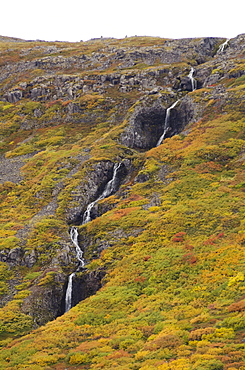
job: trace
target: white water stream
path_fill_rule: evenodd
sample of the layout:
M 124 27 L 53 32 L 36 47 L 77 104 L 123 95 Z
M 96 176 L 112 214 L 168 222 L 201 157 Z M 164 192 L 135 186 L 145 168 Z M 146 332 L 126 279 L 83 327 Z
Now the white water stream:
M 193 76 L 193 75 L 195 71 L 193 67 L 192 66 L 190 72 L 188 76 L 189 77 L 191 81 L 192 90 L 193 92 L 196 88 L 196 81 L 194 77 Z
M 164 125 L 164 129 L 163 133 L 159 139 L 156 146 L 159 146 L 162 142 L 164 139 L 166 134 L 169 129 L 169 125 L 170 115 L 171 110 L 176 106 L 179 101 L 178 99 L 177 101 L 172 104 L 168 109 L 167 107 L 165 120 Z
M 73 273 L 69 275 L 67 289 L 66 288 L 65 305 L 65 312 L 69 311 L 72 306 L 72 292 L 73 278 L 75 274 L 75 272 L 73 272 Z
M 159 139 L 156 145 L 157 146 L 161 145 L 165 137 L 165 136 L 169 129 L 170 118 L 171 110 L 178 104 L 179 100 L 178 100 L 172 104 L 166 111 L 166 115 L 164 124 L 164 128 L 163 133 Z M 191 81 L 192 91 L 194 91 L 197 87 L 197 82 L 193 76 L 195 71 L 193 67 L 191 67 L 191 69 L 188 75 L 188 77 Z
M 73 226 L 72 228 L 71 226 L 70 235 L 71 239 L 76 249 L 76 255 L 78 262 L 79 260 L 79 265 L 77 269 L 77 270 L 84 267 L 85 266 L 85 262 L 83 258 L 83 253 L 79 245 L 78 240 L 78 233 L 77 228 Z M 73 276 L 74 278 L 76 272 L 73 272 L 73 273 L 69 275 L 65 298 L 65 312 L 69 311 L 72 306 L 72 296 L 73 280 Z
M 91 211 L 96 203 L 101 200 L 113 194 L 117 189 L 116 190 L 117 177 L 117 173 L 120 167 L 121 167 L 121 163 L 116 163 L 114 166 L 113 170 L 113 174 L 112 178 L 106 185 L 104 190 L 100 196 L 94 201 L 92 202 L 88 205 L 83 217 L 83 223 L 81 224 L 85 224 L 90 221 L 91 221 Z
M 96 203 L 101 200 L 113 194 L 117 189 L 117 175 L 118 171 L 121 166 L 121 163 L 116 163 L 114 166 L 112 179 L 108 181 L 102 194 L 94 201 L 89 204 L 83 216 L 83 220 L 82 224 L 85 224 L 91 221 L 91 211 Z M 79 265 L 77 269 L 84 268 L 85 264 L 83 257 L 83 252 L 80 247 L 78 241 L 78 231 L 76 227 L 72 226 L 70 232 L 71 240 L 76 249 L 76 255 L 78 262 L 79 260 Z M 73 273 L 69 275 L 65 298 L 65 313 L 71 309 L 72 305 L 73 278 L 77 272 L 73 272 Z
M 226 39 L 226 41 L 220 45 L 218 50 L 217 53 L 221 53 L 225 50 L 226 46 L 227 48 L 229 44 L 227 43 L 231 40 L 230 39 Z

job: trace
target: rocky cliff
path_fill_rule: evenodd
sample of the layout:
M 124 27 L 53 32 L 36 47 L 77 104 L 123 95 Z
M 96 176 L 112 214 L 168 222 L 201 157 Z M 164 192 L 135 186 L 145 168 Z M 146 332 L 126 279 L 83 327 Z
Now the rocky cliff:
M 146 318 L 131 330 L 139 331 L 127 338 L 122 324 L 122 335 L 126 344 L 114 343 L 106 355 L 127 358 L 123 364 L 111 365 L 109 356 L 103 367 L 97 358 L 97 368 L 108 368 L 163 369 L 223 369 L 225 361 L 210 354 L 203 361 L 215 358 L 216 364 L 198 367 L 198 359 L 183 367 L 164 365 L 168 359 L 189 358 L 196 344 L 189 344 L 186 336 L 190 330 L 190 341 L 204 339 L 218 341 L 212 315 L 201 310 L 204 289 L 194 271 L 205 259 L 205 245 L 209 247 L 223 242 L 220 248 L 226 248 L 233 238 L 241 246 L 243 241 L 242 220 L 243 178 L 241 167 L 244 160 L 244 79 L 245 71 L 244 54 L 245 34 L 227 41 L 220 38 L 200 38 L 175 40 L 145 37 L 93 40 L 77 43 L 25 41 L 17 39 L 0 38 L 0 102 L 1 129 L 0 180 L 2 210 L 1 242 L 0 246 L 2 343 L 4 347 L 12 338 L 21 336 L 50 321 L 70 314 L 75 324 L 87 327 L 93 341 L 97 338 L 91 327 L 101 324 L 104 329 L 121 320 L 120 309 L 126 315 L 134 315 L 135 323 L 147 306 L 147 299 L 158 300 L 156 284 L 163 289 L 165 299 L 156 310 L 158 318 Z M 199 271 L 210 270 L 205 277 L 207 287 L 210 278 L 218 283 L 212 297 L 206 297 L 205 307 L 213 304 L 223 314 L 222 308 L 242 299 L 242 294 L 228 293 L 227 304 L 219 290 L 224 282 L 220 272 L 211 273 L 216 269 L 212 253 Z M 62 356 L 48 360 L 30 360 L 33 368 L 61 369 L 80 364 L 85 369 L 96 369 L 86 346 L 63 360 Z M 190 299 L 196 302 L 190 315 L 185 307 L 174 315 L 181 323 L 179 327 L 163 333 L 170 305 L 174 311 L 180 289 L 184 289 L 185 284 L 200 286 Z M 85 264 L 85 269 L 79 269 L 77 254 L 69 234 L 72 224 L 77 227 Z M 72 307 L 84 300 L 84 306 L 79 305 L 64 316 L 68 277 L 72 272 L 76 272 L 73 281 Z M 242 283 L 241 253 L 233 265 L 234 271 L 225 271 L 226 275 Z M 96 299 L 98 289 L 101 294 L 103 315 L 97 312 Z M 4 369 L 22 368 L 15 365 L 3 355 Z M 139 299 L 139 310 L 125 311 L 126 307 Z M 193 321 L 193 327 L 183 329 L 182 316 Z M 115 184 L 111 191 L 101 196 L 115 175 Z M 85 223 L 84 214 L 90 205 L 90 221 Z M 241 250 L 237 246 L 227 253 L 239 254 Z M 242 368 L 229 362 L 225 369 Z M 127 288 L 119 299 L 119 286 Z M 178 343 L 180 352 L 187 355 L 178 355 L 174 348 Z M 148 354 L 157 350 L 154 361 Z M 162 281 L 158 270 L 167 275 Z M 64 361 L 66 365 L 58 367 L 54 364 Z M 205 314 L 207 319 L 194 319 Z M 227 330 L 234 327 L 222 323 Z M 110 329 L 104 336 L 113 336 Z M 121 165 L 115 174 L 115 164 Z M 181 268 L 170 274 L 180 264 Z M 167 289 L 172 297 L 167 299 Z M 85 312 L 90 306 L 91 314 Z

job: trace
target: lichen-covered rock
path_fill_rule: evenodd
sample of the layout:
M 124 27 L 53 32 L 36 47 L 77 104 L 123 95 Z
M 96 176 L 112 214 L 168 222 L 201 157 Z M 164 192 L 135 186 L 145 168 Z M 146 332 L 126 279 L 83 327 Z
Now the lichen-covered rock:
M 23 257 L 25 252 L 24 252 L 23 248 L 19 247 L 14 247 L 16 248 L 4 250 L 0 251 L 0 261 L 5 262 L 10 266 L 14 266 L 23 265 Z

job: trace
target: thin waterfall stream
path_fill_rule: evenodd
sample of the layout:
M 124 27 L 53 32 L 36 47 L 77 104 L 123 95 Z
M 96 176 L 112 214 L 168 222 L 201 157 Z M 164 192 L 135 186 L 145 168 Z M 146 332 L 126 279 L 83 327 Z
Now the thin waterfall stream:
M 229 46 L 229 43 L 230 39 L 228 39 L 230 38 L 226 39 L 226 41 L 220 45 L 218 50 L 217 53 L 222 53 L 225 49 L 225 48 Z
M 113 170 L 113 174 L 112 178 L 106 185 L 104 190 L 100 196 L 94 201 L 92 202 L 88 205 L 83 217 L 83 221 L 82 224 L 86 224 L 87 222 L 91 221 L 91 212 L 95 204 L 101 200 L 113 194 L 117 189 L 117 175 L 118 171 L 122 164 L 120 163 L 116 163 L 114 166 Z
M 159 139 L 156 146 L 159 146 L 162 142 L 164 139 L 166 134 L 169 129 L 170 113 L 172 109 L 176 106 L 179 101 L 178 99 L 177 101 L 172 104 L 168 109 L 167 107 L 166 114 L 164 125 L 164 129 L 163 133 Z
M 161 136 L 158 141 L 156 145 L 157 146 L 161 145 L 170 127 L 170 120 L 171 110 L 177 105 L 180 100 L 176 100 L 168 109 L 167 107 L 166 114 L 164 124 L 163 134 Z M 196 90 L 197 86 L 197 82 L 193 76 L 195 71 L 195 70 L 192 66 L 191 69 L 188 75 L 189 80 L 190 78 L 191 83 L 192 91 Z
M 76 257 L 79 262 L 79 264 L 76 271 L 70 274 L 68 278 L 68 282 L 65 297 L 65 313 L 71 309 L 72 305 L 73 281 L 73 279 L 76 274 L 76 272 L 85 267 L 85 261 L 83 257 L 83 252 L 79 246 L 78 237 L 78 231 L 76 227 L 72 226 L 70 232 L 71 240 L 76 249 Z M 116 192 L 118 183 L 118 179 L 117 175 L 122 163 L 115 163 L 113 169 L 113 174 L 111 180 L 108 181 L 101 195 L 94 201 L 90 203 L 87 207 L 86 211 L 84 212 L 82 226 L 90 221 L 91 221 L 91 212 L 96 203 L 103 199 L 104 199 Z
M 76 271 L 81 270 L 79 269 L 84 268 L 85 262 L 83 258 L 83 252 L 80 247 L 78 241 L 78 232 L 77 228 L 73 226 L 70 231 L 70 235 L 72 242 L 76 249 L 76 255 L 77 259 L 79 262 L 79 264 Z M 73 278 L 77 272 L 73 272 L 73 273 L 69 275 L 65 298 L 65 312 L 69 311 L 72 306 L 72 298 Z
M 72 292 L 73 278 L 75 274 L 75 272 L 73 272 L 73 273 L 69 275 L 67 289 L 66 288 L 65 303 L 65 312 L 69 311 L 72 306 Z
M 194 77 L 193 77 L 195 70 L 192 66 L 190 72 L 188 76 L 189 77 L 191 81 L 192 91 L 193 91 L 195 90 L 197 86 L 196 85 L 196 81 Z

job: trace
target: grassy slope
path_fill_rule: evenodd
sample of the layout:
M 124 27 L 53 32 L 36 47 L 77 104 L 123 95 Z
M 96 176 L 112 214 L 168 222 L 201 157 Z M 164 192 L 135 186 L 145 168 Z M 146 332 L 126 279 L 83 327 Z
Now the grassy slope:
M 52 192 L 57 182 L 65 178 L 68 171 L 77 165 L 77 155 L 90 145 L 93 160 L 104 157 L 113 159 L 119 155 L 125 156 L 124 149 L 114 143 L 112 139 L 118 133 L 114 130 L 108 140 L 108 120 L 115 112 L 104 96 L 86 95 L 83 102 L 86 108 L 98 113 L 106 108 L 108 113 L 103 122 L 97 122 L 96 128 L 72 123 L 38 129 L 33 132 L 30 140 L 18 146 L 31 132 L 15 131 L 22 116 L 20 112 L 34 102 L 21 102 L 14 104 L 0 103 L 4 114 L 6 137 L 3 148 L 9 158 L 39 150 L 37 154 L 28 161 L 23 169 L 24 181 L 18 184 L 7 182 L 2 187 L 2 248 L 17 246 L 20 242 L 16 237 L 16 230 L 20 230 L 34 222 L 25 248 L 42 247 L 39 265 L 32 269 L 7 270 L 5 264 L 1 263 L 2 293 L 7 292 L 9 279 L 18 276 L 20 280 L 19 293 L 1 310 L 2 326 L 2 349 L 0 353 L 0 369 L 48 369 L 123 369 L 158 370 L 187 369 L 196 370 L 243 369 L 245 365 L 244 358 L 245 321 L 244 280 L 244 113 L 243 109 L 244 81 L 243 77 L 225 82 L 229 97 L 221 109 L 218 100 L 207 98 L 214 87 L 199 90 L 190 94 L 205 107 L 203 118 L 191 126 L 189 135 L 177 135 L 164 141 L 162 145 L 143 154 L 131 153 L 135 162 L 144 163 L 141 172 L 149 175 L 149 181 L 142 183 L 130 182 L 124 185 L 122 198 L 114 196 L 104 202 L 115 202 L 116 207 L 90 223 L 80 227 L 81 238 L 86 237 L 93 241 L 93 248 L 99 240 L 106 240 L 112 245 L 87 267 L 92 270 L 99 266 L 106 266 L 108 271 L 102 289 L 95 295 L 80 303 L 65 315 L 25 336 L 11 340 L 12 335 L 20 335 L 30 330 L 32 324 L 30 318 L 18 309 L 30 286 L 39 277 L 44 265 L 48 263 L 67 227 L 64 220 L 64 211 L 70 188 L 75 187 L 84 173 L 83 168 L 72 178 L 58 201 L 56 216 L 41 218 L 39 222 L 33 221 L 33 216 L 52 200 Z M 63 109 L 63 102 L 56 102 L 46 109 Z M 128 94 L 126 108 L 134 102 L 132 95 Z M 95 140 L 104 136 L 104 141 L 96 146 Z M 41 191 L 42 197 L 34 196 Z M 121 97 L 114 96 L 120 103 Z

